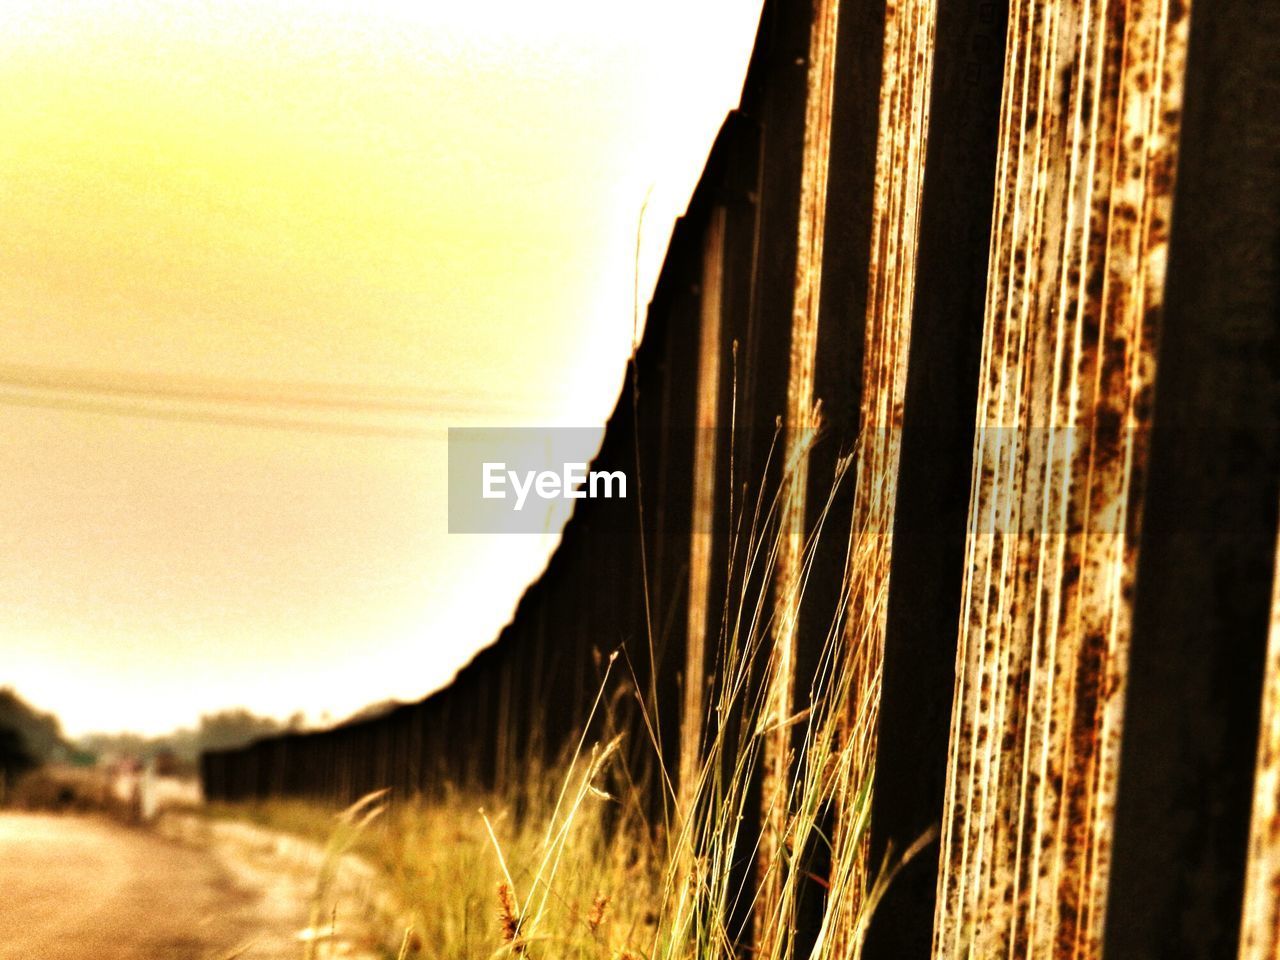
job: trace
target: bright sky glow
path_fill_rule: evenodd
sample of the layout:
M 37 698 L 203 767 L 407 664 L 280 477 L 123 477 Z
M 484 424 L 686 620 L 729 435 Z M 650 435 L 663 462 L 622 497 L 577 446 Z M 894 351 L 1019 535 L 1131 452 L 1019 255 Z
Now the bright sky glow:
M 61 716 L 67 729 L 163 731 L 224 706 L 337 718 L 377 699 L 419 697 L 442 683 L 507 621 L 519 592 L 544 563 L 554 537 L 447 535 L 444 431 L 449 425 L 600 425 L 615 402 L 632 336 L 633 249 L 639 207 L 652 189 L 641 260 L 641 290 L 650 290 L 673 219 L 684 207 L 724 113 L 736 104 L 760 10 L 757 0 L 669 0 L 624 4 L 559 0 L 468 3 L 283 0 L 226 3 L 11 0 L 0 6 L 0 323 L 6 364 L 120 378 L 350 385 L 423 399 L 434 412 L 409 418 L 424 437 L 347 436 L 34 407 L 30 398 L 56 396 L 0 383 L 0 681 Z M 176 405 L 143 397 L 124 404 L 164 413 Z M 305 411 L 308 418 L 351 419 L 343 413 Z M 217 415 L 229 408 L 209 400 L 199 410 Z

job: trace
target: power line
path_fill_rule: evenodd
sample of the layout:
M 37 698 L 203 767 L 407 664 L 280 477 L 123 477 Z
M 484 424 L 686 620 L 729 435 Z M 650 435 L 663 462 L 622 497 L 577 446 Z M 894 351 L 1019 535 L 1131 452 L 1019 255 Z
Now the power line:
M 408 414 L 477 413 L 475 406 L 441 391 L 373 391 L 368 388 L 337 384 L 293 383 L 111 373 L 15 365 L 0 365 L 0 386 L 26 390 L 42 390 L 177 401 L 288 407 L 315 407 L 328 409 Z
M 438 421 L 443 417 L 491 416 L 500 413 L 492 404 L 487 411 L 441 390 L 374 388 L 328 383 L 272 381 L 95 371 L 9 364 L 0 366 L 0 392 L 0 405 L 159 420 L 340 435 L 419 439 L 440 431 L 428 429 L 423 422 Z M 212 407 L 274 408 L 276 414 L 293 408 L 362 415 L 379 414 L 409 420 L 406 423 L 348 420 L 314 420 L 275 415 L 271 411 L 241 413 Z
M 434 434 L 443 434 L 443 429 L 369 423 L 365 424 L 307 420 L 195 410 L 164 409 L 111 401 L 98 401 L 52 396 L 47 397 L 6 393 L 0 393 L 0 405 L 57 410 L 91 414 L 119 416 L 175 422 L 185 422 L 229 426 L 260 428 L 326 434 L 407 439 L 424 439 Z

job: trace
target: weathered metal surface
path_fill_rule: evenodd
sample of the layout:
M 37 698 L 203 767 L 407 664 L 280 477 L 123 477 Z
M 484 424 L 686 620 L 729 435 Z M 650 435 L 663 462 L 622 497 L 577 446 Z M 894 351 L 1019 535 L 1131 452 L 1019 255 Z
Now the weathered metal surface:
M 398 790 L 488 789 L 520 777 L 526 763 L 548 763 L 584 719 L 598 685 L 595 648 L 625 643 L 640 695 L 651 710 L 611 718 L 649 758 L 653 740 L 680 747 L 680 791 L 687 790 L 697 772 L 713 607 L 721 592 L 715 550 L 731 551 L 710 516 L 725 510 L 723 491 L 753 480 L 782 408 L 783 378 L 788 373 L 784 459 L 790 464 L 773 636 L 758 864 L 746 853 L 755 839 L 754 809 L 745 812 L 740 863 L 762 879 L 754 906 L 760 952 L 796 916 L 778 902 L 779 868 L 794 851 L 787 849 L 785 797 L 792 783 L 793 721 L 807 704 L 792 702 L 813 637 L 797 645 L 796 595 L 806 574 L 839 592 L 841 557 L 830 570 L 805 566 L 804 540 L 815 513 L 807 453 L 823 406 L 844 444 L 856 415 L 861 431 L 851 507 L 853 562 L 843 574 L 852 680 L 840 769 L 845 780 L 830 900 L 844 909 L 839 926 L 811 930 L 847 957 L 857 946 L 867 852 L 854 818 L 864 797 L 875 745 L 891 546 L 898 606 L 917 604 L 934 610 L 917 631 L 947 635 L 902 655 L 890 618 L 887 646 L 906 660 L 934 655 L 954 634 L 937 630 L 939 593 L 917 597 L 908 573 L 912 558 L 931 548 L 928 531 L 905 558 L 900 508 L 934 502 L 911 489 L 911 477 L 934 467 L 910 437 L 898 491 L 904 401 L 916 424 L 924 414 L 914 392 L 905 399 L 908 340 L 916 379 L 947 380 L 920 344 L 952 320 L 951 300 L 914 299 L 940 272 L 916 265 L 922 198 L 934 229 L 925 231 L 925 253 L 940 221 L 954 222 L 957 248 L 984 231 L 972 207 L 931 202 L 922 189 L 925 152 L 949 141 L 947 124 L 930 122 L 936 0 L 893 0 L 874 28 L 859 31 L 883 63 L 850 42 L 837 72 L 837 0 L 771 6 L 787 40 L 758 59 L 738 121 L 752 133 L 727 161 L 735 179 L 755 186 L 725 224 L 723 170 L 707 170 L 700 199 L 678 230 L 638 357 L 636 378 L 624 393 L 601 448 L 604 459 L 644 475 L 644 516 L 632 504 L 582 506 L 544 573 L 490 651 L 411 711 L 204 758 L 209 795 L 244 799 L 269 793 L 320 796 L 339 803 L 389 783 Z M 1130 903 L 1160 871 L 1124 852 L 1122 828 L 1110 870 L 1117 745 L 1129 664 L 1152 640 L 1130 625 L 1144 472 L 1155 382 L 1154 332 L 1161 313 L 1188 10 L 1183 0 L 1014 0 L 1004 69 L 994 220 L 934 943 L 935 957 L 1098 957 L 1108 876 Z M 1254 850 L 1241 937 L 1243 960 L 1277 959 L 1280 628 L 1274 626 L 1256 800 Z M 734 399 L 758 442 L 730 485 L 715 486 L 730 459 L 709 437 L 729 374 L 721 369 L 731 341 L 741 340 Z M 860 214 L 839 197 L 848 165 L 831 159 L 854 137 L 868 152 L 875 128 L 876 174 L 856 177 Z M 900 750 L 905 764 L 941 771 L 917 740 L 886 718 L 877 790 Z M 1221 793 L 1170 809 L 1200 833 L 1221 833 Z M 979 30 L 964 41 L 938 26 L 938 39 L 975 50 L 952 70 L 952 84 L 988 65 Z M 1204 356 L 1184 338 L 1162 354 L 1161 397 L 1179 394 L 1174 358 Z M 1226 258 L 1256 280 L 1238 299 L 1252 305 L 1268 261 L 1262 255 Z M 974 180 L 933 161 L 928 181 L 961 192 Z M 869 279 L 853 309 L 830 292 L 850 276 Z M 945 157 L 997 151 L 988 127 Z M 665 819 L 670 783 L 656 773 L 647 787 Z M 1264 181 L 1267 165 L 1256 161 L 1224 181 Z M 954 578 L 942 587 L 955 605 L 958 542 L 942 563 Z M 1176 591 L 1156 575 L 1138 609 Z M 958 269 L 976 289 L 983 270 L 965 259 Z M 799 146 L 804 72 L 808 79 L 804 153 Z M 1147 703 L 1183 703 L 1157 684 Z M 1227 756 L 1218 768 L 1251 770 L 1251 760 Z M 1241 876 L 1240 863 L 1212 861 L 1217 872 Z M 857 77 L 863 98 L 836 102 Z M 1174 789 L 1129 790 L 1127 795 L 1175 796 Z M 1241 895 L 1226 897 L 1233 932 Z M 1225 496 L 1233 493 L 1216 475 L 1203 482 Z M 1169 317 L 1191 301 L 1171 294 Z M 1246 788 L 1237 812 L 1242 851 Z M 1151 744 L 1131 725 L 1125 742 Z M 972 416 L 971 392 L 953 407 Z M 1160 549 L 1145 549 L 1144 576 Z M 678 431 L 695 423 L 695 445 Z
M 851 599 L 845 637 L 853 680 L 848 689 L 846 737 L 840 769 L 843 803 L 833 860 L 832 895 L 841 910 L 835 935 L 850 946 L 862 937 L 861 915 L 866 869 L 861 813 L 855 807 L 871 775 L 889 560 L 884 541 L 892 527 L 912 297 L 917 226 L 927 136 L 935 6 L 932 0 L 905 0 L 886 8 L 863 358 L 860 423 L 863 439 L 858 451 L 851 567 L 846 573 Z M 760 916 L 777 922 L 777 859 L 785 828 L 785 802 L 792 736 L 786 722 L 793 710 L 795 628 L 805 541 L 808 450 L 822 421 L 814 390 L 827 194 L 827 164 L 830 150 L 838 6 L 824 1 L 814 12 L 789 383 L 786 456 L 788 474 L 779 557 L 779 586 L 769 718 L 775 727 L 766 754 L 763 829 L 760 846 Z M 758 926 L 757 949 L 768 950 L 770 926 Z
M 688 813 L 702 766 L 702 746 L 706 706 L 707 634 L 711 619 L 712 543 L 717 477 L 717 429 L 721 387 L 722 317 L 726 210 L 717 206 L 710 215 L 704 241 L 700 304 L 699 354 L 695 421 L 691 532 L 689 548 L 689 585 L 684 685 L 679 766 L 679 811 L 682 818 Z
M 1106 957 L 1213 959 L 1238 957 L 1272 600 L 1280 490 L 1280 5 L 1236 0 L 1195 3 L 1191 19 L 1172 225 L 1134 615 L 1104 949 Z
M 869 844 L 872 865 L 909 847 L 936 826 L 943 807 L 972 450 L 1004 59 L 1006 4 L 939 4 L 935 21 L 925 180 L 918 217 L 908 370 L 897 471 L 889 590 L 887 594 Z M 936 907 L 938 848 L 932 843 L 894 875 L 870 921 L 863 956 L 869 960 L 922 960 L 930 955 Z
M 1187 4 L 1146 1 L 1093 4 L 1016 0 L 1009 26 L 963 602 L 935 930 L 935 957 L 1099 957 L 1116 781 L 1115 775 L 1151 393 L 1155 382 L 1153 339 L 1162 299 L 1187 30 Z
M 1280 542 L 1278 546 L 1262 711 L 1244 903 L 1240 937 L 1239 960 L 1280 960 Z
M 862 910 L 867 879 L 865 815 L 855 804 L 864 802 L 873 771 L 885 627 L 885 602 L 891 559 L 890 539 L 893 527 L 912 314 L 918 227 L 928 133 L 936 12 L 935 0 L 902 0 L 886 5 L 865 323 L 857 457 L 849 569 L 845 572 L 849 601 L 844 628 L 849 683 L 841 786 L 843 814 L 837 826 L 833 866 L 833 889 L 841 911 L 838 933 L 847 943 L 860 945 L 866 930 Z
M 780 868 L 792 764 L 791 719 L 794 697 L 797 620 L 805 543 L 808 454 L 818 422 L 814 408 L 814 377 L 825 226 L 839 0 L 814 0 L 809 52 L 794 293 L 783 454 L 785 473 L 776 577 L 776 607 L 763 720 L 767 740 L 762 753 L 761 832 L 757 855 L 758 873 L 755 938 L 757 951 L 768 956 L 774 938 L 788 922 L 778 916 L 782 876 Z

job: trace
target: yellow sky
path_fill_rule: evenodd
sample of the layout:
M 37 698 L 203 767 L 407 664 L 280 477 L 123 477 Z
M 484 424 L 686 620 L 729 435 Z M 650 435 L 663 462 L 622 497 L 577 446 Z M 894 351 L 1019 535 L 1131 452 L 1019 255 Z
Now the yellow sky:
M 551 547 L 551 538 L 447 535 L 444 428 L 469 425 L 599 425 L 615 402 L 632 333 L 633 245 L 639 206 L 652 188 L 640 284 L 649 290 L 674 216 L 684 207 L 723 114 L 736 103 L 759 12 L 759 0 L 496 3 L 261 0 L 212 4 L 158 0 L 0 3 L 0 439 L 0 681 L 61 716 L 68 729 L 161 731 L 223 706 L 340 716 L 376 699 L 421 697 L 493 637 Z M 84 411 L 85 394 L 14 386 L 33 372 L 43 377 L 87 372 L 121 385 L 340 385 L 412 399 L 426 410 L 390 418 L 420 436 L 358 436 L 226 424 L 226 403 L 114 398 L 137 416 Z M 281 417 L 351 421 L 347 412 L 311 411 Z M 198 417 L 168 420 L 177 405 Z

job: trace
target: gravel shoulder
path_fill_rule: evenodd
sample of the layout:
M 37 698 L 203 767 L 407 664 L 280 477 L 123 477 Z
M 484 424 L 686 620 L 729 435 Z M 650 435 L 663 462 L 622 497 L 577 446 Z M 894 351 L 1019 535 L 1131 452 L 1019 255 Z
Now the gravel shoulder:
M 3 812 L 0 821 L 0 960 L 295 960 L 303 960 L 308 940 L 326 941 L 320 955 L 364 960 L 378 955 L 372 945 L 371 907 L 358 878 L 348 882 L 341 899 L 324 907 L 324 920 L 311 927 L 311 909 L 321 855 L 315 846 L 243 825 L 210 823 L 193 816 L 170 818 L 157 831 L 125 827 L 103 818 Z

